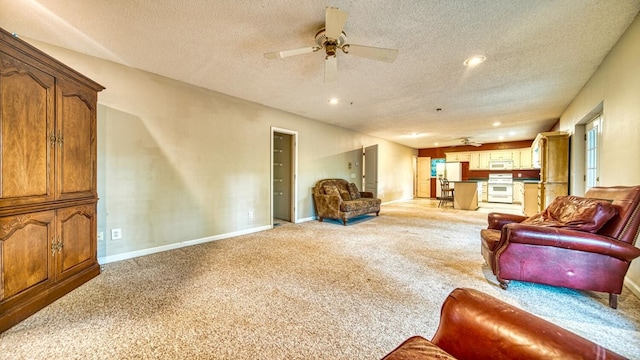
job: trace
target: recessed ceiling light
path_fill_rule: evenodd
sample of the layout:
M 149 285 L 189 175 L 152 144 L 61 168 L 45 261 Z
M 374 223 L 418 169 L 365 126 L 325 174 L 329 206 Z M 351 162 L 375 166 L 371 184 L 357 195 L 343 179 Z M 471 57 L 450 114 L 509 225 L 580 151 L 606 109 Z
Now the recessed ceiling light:
M 329 101 L 329 103 L 333 105 L 338 104 L 338 99 L 336 98 L 331 98 Z
M 501 122 L 497 121 L 493 123 L 492 124 L 493 127 L 497 127 L 501 125 Z
M 485 61 L 486 59 L 486 57 L 480 55 L 476 55 L 465 60 L 464 63 L 465 66 L 474 66 L 479 64 Z

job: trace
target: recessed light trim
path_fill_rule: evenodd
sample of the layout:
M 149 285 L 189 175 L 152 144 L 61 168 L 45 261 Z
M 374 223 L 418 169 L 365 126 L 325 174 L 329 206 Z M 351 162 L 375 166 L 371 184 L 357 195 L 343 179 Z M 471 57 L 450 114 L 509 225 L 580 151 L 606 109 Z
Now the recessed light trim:
M 477 65 L 485 61 L 486 59 L 486 57 L 481 55 L 477 55 L 469 58 L 464 61 L 464 65 L 467 66 L 472 67 Z
M 336 98 L 332 98 L 329 100 L 329 104 L 334 105 L 338 104 L 339 100 Z

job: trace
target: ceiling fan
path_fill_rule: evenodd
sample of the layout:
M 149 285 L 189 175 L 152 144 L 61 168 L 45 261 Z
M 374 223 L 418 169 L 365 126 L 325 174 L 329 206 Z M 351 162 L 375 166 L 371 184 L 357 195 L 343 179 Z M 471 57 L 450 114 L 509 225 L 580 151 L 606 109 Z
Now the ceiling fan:
M 472 146 L 478 147 L 482 145 L 482 143 L 474 142 L 472 141 L 468 138 L 464 138 L 460 139 L 463 145 Z
M 397 58 L 398 50 L 365 46 L 347 43 L 346 35 L 343 29 L 350 14 L 337 8 L 331 7 L 327 7 L 325 17 L 325 27 L 320 29 L 315 36 L 315 40 L 316 46 L 288 50 L 265 53 L 264 56 L 268 59 L 277 59 L 324 50 L 325 54 L 325 67 L 324 82 L 330 82 L 335 81 L 337 77 L 337 62 L 336 53 L 338 49 L 342 50 L 345 54 L 353 55 L 375 60 L 392 63 Z

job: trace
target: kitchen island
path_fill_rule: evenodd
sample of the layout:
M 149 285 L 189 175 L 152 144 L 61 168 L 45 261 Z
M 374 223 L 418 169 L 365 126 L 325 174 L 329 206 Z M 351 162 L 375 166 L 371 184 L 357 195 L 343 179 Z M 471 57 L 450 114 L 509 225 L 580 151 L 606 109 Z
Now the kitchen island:
M 478 210 L 478 194 L 477 190 L 478 182 L 476 181 L 456 181 L 450 183 L 454 184 L 454 209 L 469 210 Z

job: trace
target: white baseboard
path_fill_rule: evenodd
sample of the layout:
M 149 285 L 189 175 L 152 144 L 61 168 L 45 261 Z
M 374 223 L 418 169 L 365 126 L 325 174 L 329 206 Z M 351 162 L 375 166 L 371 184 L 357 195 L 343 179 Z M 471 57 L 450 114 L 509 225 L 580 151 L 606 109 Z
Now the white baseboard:
M 271 229 L 271 225 L 243 230 L 235 232 L 218 235 L 176 243 L 145 249 L 114 255 L 97 258 L 100 265 L 134 258 L 152 254 L 176 249 L 195 245 L 228 238 L 239 236 Z
M 640 298 L 640 285 L 631 280 L 628 276 L 626 276 L 624 281 L 624 285 L 628 287 L 633 294 L 637 297 Z
M 300 223 L 310 221 L 316 220 L 316 217 L 314 216 L 310 217 L 304 218 L 301 219 L 298 219 L 296 223 Z

